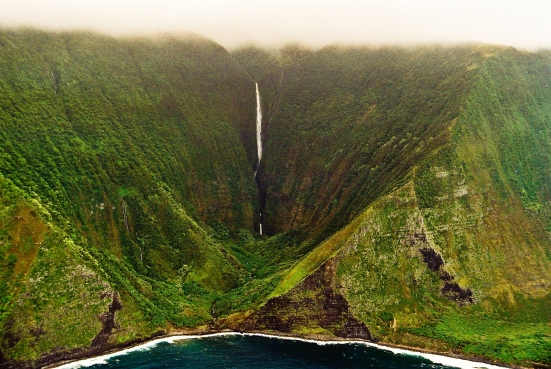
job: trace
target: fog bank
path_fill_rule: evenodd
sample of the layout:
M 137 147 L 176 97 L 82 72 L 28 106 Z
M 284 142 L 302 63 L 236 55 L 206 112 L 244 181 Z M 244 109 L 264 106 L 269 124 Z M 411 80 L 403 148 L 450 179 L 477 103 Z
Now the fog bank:
M 193 32 L 210 38 L 230 48 L 247 43 L 254 43 L 264 46 L 274 46 L 293 41 L 312 46 L 321 46 L 333 43 L 380 45 L 388 43 L 409 44 L 437 42 L 441 43 L 478 42 L 508 45 L 528 49 L 551 48 L 551 1 L 543 0 L 385 0 L 343 0 L 339 1 L 285 0 L 264 1 L 238 0 L 229 1 L 215 0 L 192 1 L 158 0 L 0 0 L 0 26 L 7 27 L 28 26 L 52 30 L 85 29 L 116 35 L 122 35 Z

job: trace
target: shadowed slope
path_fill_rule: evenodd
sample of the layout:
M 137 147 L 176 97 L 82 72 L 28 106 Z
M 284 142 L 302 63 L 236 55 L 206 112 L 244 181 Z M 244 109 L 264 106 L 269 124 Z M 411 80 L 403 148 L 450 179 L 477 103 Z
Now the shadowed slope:
M 270 110 L 270 101 L 265 101 L 270 123 L 266 128 L 267 134 L 264 166 L 261 175 L 266 194 L 265 227 L 268 233 L 272 234 L 303 226 L 314 232 L 316 241 L 322 240 L 346 224 L 370 203 L 402 183 L 413 166 L 449 139 L 449 127 L 458 115 L 477 74 L 477 66 L 493 48 L 463 47 L 448 49 L 434 47 L 409 50 L 400 48 L 354 49 L 326 48 L 285 68 L 276 109 Z
M 60 352 L 101 344 L 104 349 L 120 342 L 128 342 L 166 328 L 167 321 L 180 326 L 196 326 L 209 321 L 212 301 L 218 293 L 235 287 L 244 270 L 215 238 L 210 227 L 252 228 L 257 198 L 252 172 L 255 157 L 254 128 L 255 84 L 221 46 L 202 38 L 116 39 L 85 33 L 49 33 L 27 30 L 0 32 L 0 173 L 1 195 L 4 206 L 0 223 L 0 269 L 2 276 L 0 318 L 3 354 L 12 360 L 35 359 L 55 349 Z M 103 315 L 114 292 L 119 292 L 122 310 L 117 312 L 114 323 L 99 340 L 93 340 L 102 331 Z

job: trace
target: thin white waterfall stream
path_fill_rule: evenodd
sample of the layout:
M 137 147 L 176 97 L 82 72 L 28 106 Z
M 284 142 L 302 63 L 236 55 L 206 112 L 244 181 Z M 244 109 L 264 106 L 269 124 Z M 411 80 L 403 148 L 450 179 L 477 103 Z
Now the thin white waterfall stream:
M 256 113 L 257 111 L 256 124 L 256 133 L 257 145 L 258 161 L 256 169 L 254 175 L 256 179 L 262 156 L 262 113 L 261 108 L 260 95 L 258 85 L 255 81 L 256 93 L 256 102 L 257 106 Z M 262 212 L 259 215 L 260 222 L 259 220 L 259 232 L 262 236 L 263 232 L 262 227 Z
M 262 116 L 260 100 L 260 96 L 258 87 L 258 83 L 255 83 L 256 87 L 256 97 L 257 109 L 256 128 L 257 148 L 258 156 L 258 160 L 257 171 L 262 157 Z M 256 177 L 256 173 L 255 171 L 255 175 Z

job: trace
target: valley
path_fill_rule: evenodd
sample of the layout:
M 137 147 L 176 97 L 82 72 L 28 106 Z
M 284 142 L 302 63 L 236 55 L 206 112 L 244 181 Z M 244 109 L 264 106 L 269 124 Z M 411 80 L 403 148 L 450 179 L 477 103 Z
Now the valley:
M 312 50 L 291 45 L 274 51 L 250 46 L 229 51 L 202 37 L 116 38 L 85 32 L 47 32 L 35 30 L 0 30 L 0 367 L 38 367 L 64 359 L 84 357 L 174 332 L 258 331 L 307 337 L 355 338 L 489 360 L 521 367 L 548 368 L 551 364 L 551 55 L 550 51 L 526 52 L 503 46 L 479 45 L 396 47 L 355 47 L 333 46 Z

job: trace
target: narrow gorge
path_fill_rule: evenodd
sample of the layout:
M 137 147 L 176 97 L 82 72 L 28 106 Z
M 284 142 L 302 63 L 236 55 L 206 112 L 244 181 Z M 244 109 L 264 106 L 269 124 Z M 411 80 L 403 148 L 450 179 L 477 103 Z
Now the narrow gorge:
M 394 47 L 358 47 L 328 46 L 315 51 L 291 46 L 272 51 L 250 46 L 230 51 L 202 37 L 116 38 L 91 33 L 0 30 L 0 355 L 0 368 L 36 367 L 76 354 L 83 356 L 174 332 L 257 331 L 327 339 L 350 337 L 474 357 L 515 366 L 548 368 L 551 364 L 551 76 L 551 54 L 490 45 Z

